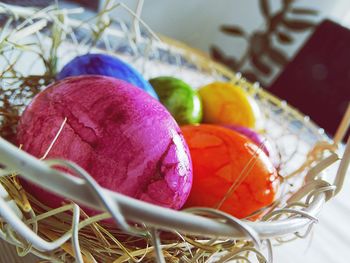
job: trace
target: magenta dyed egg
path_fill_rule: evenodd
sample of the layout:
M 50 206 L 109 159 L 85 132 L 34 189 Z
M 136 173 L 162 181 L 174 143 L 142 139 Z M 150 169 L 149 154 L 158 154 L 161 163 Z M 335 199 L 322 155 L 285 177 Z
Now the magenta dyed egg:
M 147 202 L 174 209 L 180 209 L 188 197 L 192 182 L 192 166 L 187 145 L 178 126 L 167 110 L 156 100 L 140 89 L 124 81 L 104 76 L 84 76 L 67 78 L 51 85 L 41 93 L 37 95 L 22 115 L 18 128 L 18 143 L 24 145 L 22 149 L 39 158 L 43 156 L 57 133 L 65 118 L 67 119 L 62 131 L 47 157 L 68 159 L 78 164 L 90 173 L 93 178 L 103 187 Z M 25 189 L 43 203 L 51 207 L 59 207 L 64 199 L 47 192 L 40 188 L 24 182 Z
M 235 125 L 223 125 L 226 127 L 242 134 L 243 135 L 247 137 L 257 145 L 264 151 L 267 156 L 270 156 L 270 152 L 272 151 L 272 148 L 269 142 L 265 137 L 256 132 L 249 128 L 241 126 Z

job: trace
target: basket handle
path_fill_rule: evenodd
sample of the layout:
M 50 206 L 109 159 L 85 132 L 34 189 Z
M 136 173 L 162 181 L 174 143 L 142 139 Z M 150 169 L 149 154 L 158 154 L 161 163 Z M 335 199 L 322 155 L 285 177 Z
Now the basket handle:
M 343 186 L 344 182 L 346 176 L 350 161 L 350 135 L 347 141 L 347 142 L 343 156 L 339 165 L 335 179 L 333 184 L 336 186 L 335 193 L 334 191 L 334 196 L 338 194 L 341 190 Z M 334 137 L 334 144 L 338 145 L 344 138 L 345 135 L 350 125 L 350 101 L 349 103 L 346 112 L 338 128 Z
M 350 136 L 349 136 L 345 149 L 344 153 L 338 168 L 336 176 L 334 182 L 334 184 L 336 187 L 334 194 L 334 196 L 338 194 L 341 190 L 343 186 L 344 182 L 348 169 L 350 161 Z
M 10 207 L 3 198 L 0 197 L 0 215 L 6 222 L 11 223 L 11 225 L 16 232 L 21 234 L 28 242 L 32 243 L 34 247 L 40 250 L 45 251 L 51 251 L 59 247 L 71 238 L 72 234 L 71 233 L 67 233 L 58 239 L 52 242 L 49 242 L 41 238 L 26 225 Z
M 120 205 L 122 214 L 129 220 L 137 222 L 142 222 L 152 227 L 173 231 L 174 225 L 178 225 L 178 230 L 189 234 L 200 235 L 242 238 L 247 238 L 246 233 L 239 228 L 222 222 L 188 213 L 177 211 L 151 204 L 105 189 L 101 189 L 104 195 L 112 198 L 114 203 Z M 107 210 L 96 196 L 92 194 L 85 180 L 53 169 L 48 165 L 16 147 L 0 137 L 0 151 L 1 161 L 10 169 L 16 170 L 21 176 L 37 185 L 96 210 Z M 310 224 L 311 220 L 303 216 L 275 222 L 253 222 L 245 221 L 244 224 L 250 226 L 264 239 L 282 235 L 296 231 Z M 325 201 L 325 195 L 321 194 L 304 210 L 312 215 L 316 215 L 320 210 Z
M 337 129 L 336 134 L 335 132 L 334 138 L 333 140 L 335 144 L 339 144 L 343 139 L 350 125 L 350 101 L 347 108 L 347 109 L 338 128 Z

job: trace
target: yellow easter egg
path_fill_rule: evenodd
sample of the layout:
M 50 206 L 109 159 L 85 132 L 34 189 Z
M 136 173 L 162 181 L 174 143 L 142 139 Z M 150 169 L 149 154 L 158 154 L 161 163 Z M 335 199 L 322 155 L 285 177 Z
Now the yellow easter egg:
M 255 127 L 261 115 L 257 104 L 252 97 L 250 97 L 248 93 L 240 87 L 230 83 L 220 82 L 214 82 L 199 89 L 199 94 L 202 100 L 203 110 L 203 122 L 207 123 L 222 124 L 232 124 L 239 125 L 251 128 Z

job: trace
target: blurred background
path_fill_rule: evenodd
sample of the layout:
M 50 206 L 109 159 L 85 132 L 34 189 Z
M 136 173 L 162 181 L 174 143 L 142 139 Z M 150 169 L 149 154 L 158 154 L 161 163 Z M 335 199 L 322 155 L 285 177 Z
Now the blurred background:
M 141 18 L 156 32 L 183 42 L 237 72 L 242 72 L 243 76 L 254 82 L 258 81 L 262 86 L 289 103 L 307 115 L 328 133 L 333 135 L 350 101 L 350 0 L 222 0 L 218 1 L 206 0 L 175 1 L 171 0 L 144 0 Z M 346 229 L 350 207 L 344 197 L 350 195 L 350 188 L 346 186 L 342 194 L 343 199 L 336 199 L 320 216 L 320 224 L 316 227 L 315 236 L 311 245 L 310 240 L 299 240 L 276 249 L 276 262 L 331 262 L 344 263 L 349 261 L 349 250 L 350 236 Z M 55 3 L 62 7 L 84 6 L 88 9 L 79 18 L 90 17 L 105 4 L 106 0 L 97 1 L 81 0 L 77 1 L 27 0 L 6 0 L 0 2 L 11 4 L 41 7 Z M 117 9 L 114 16 L 131 24 L 130 14 L 123 9 Z M 139 0 L 120 0 L 134 11 Z M 1 253 L 8 254 L 3 248 Z
M 170 0 L 144 0 L 141 18 L 156 32 L 183 42 L 192 47 L 196 48 L 236 72 L 242 72 L 243 76 L 254 82 L 258 82 L 272 93 L 283 99 L 307 115 L 333 136 L 350 100 L 350 36 L 350 0 L 228 0 L 213 1 L 208 0 L 174 1 Z M 44 6 L 55 3 L 63 7 L 85 6 L 88 10 L 82 16 L 90 16 L 106 4 L 107 0 L 94 1 L 84 0 L 69 1 L 37 0 L 8 0 L 3 2 L 28 6 Z M 131 24 L 131 18 L 129 13 L 123 9 L 117 9 L 114 16 Z M 135 11 L 139 0 L 123 0 L 122 2 Z

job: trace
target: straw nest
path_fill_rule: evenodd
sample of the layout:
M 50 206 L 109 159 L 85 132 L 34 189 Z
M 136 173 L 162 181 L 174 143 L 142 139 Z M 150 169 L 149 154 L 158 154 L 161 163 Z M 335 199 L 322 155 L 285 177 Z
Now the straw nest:
M 66 59 L 63 54 L 76 54 L 96 50 L 112 53 L 118 53 L 128 58 L 147 75 L 158 74 L 143 65 L 147 62 L 167 64 L 172 61 L 170 66 L 175 74 L 183 74 L 190 79 L 195 77 L 186 75 L 186 72 L 199 72 L 211 79 L 223 79 L 234 82 L 248 90 L 257 100 L 264 112 L 265 118 L 264 131 L 266 136 L 271 138 L 279 154 L 279 174 L 284 178 L 280 197 L 270 206 L 263 209 L 265 214 L 260 221 L 271 221 L 299 215 L 300 208 L 307 207 L 314 193 L 310 192 L 309 197 L 293 202 L 287 202 L 303 183 L 304 178 L 317 163 L 318 173 L 337 160 L 336 149 L 341 137 L 334 142 L 329 140 L 310 120 L 254 84 L 247 83 L 239 74 L 234 74 L 202 55 L 183 45 L 168 39 L 160 39 L 139 19 L 138 15 L 122 4 L 107 1 L 105 7 L 95 16 L 85 21 L 76 20 L 70 17 L 82 9 L 63 10 L 53 6 L 40 10 L 0 5 L 2 26 L 0 37 L 1 68 L 0 75 L 0 135 L 9 141 L 14 141 L 17 121 L 24 108 L 34 96 L 46 86 L 54 81 L 56 72 Z M 176 225 L 172 233 L 160 232 L 160 239 L 155 239 L 153 230 L 144 225 L 134 225 L 142 235 L 136 236 L 123 232 L 117 228 L 104 225 L 101 221 L 110 217 L 106 212 L 90 218 L 80 209 L 80 221 L 74 225 L 79 229 L 79 242 L 82 259 L 87 262 L 153 262 L 155 257 L 155 242 L 159 242 L 166 262 L 224 262 L 230 260 L 245 262 L 256 260 L 263 263 L 270 259 L 271 245 L 283 243 L 308 234 L 311 230 L 312 224 L 302 233 L 295 233 L 287 237 L 263 241 L 267 256 L 260 252 L 252 241 L 223 238 L 210 238 L 189 235 L 176 231 Z M 23 221 L 41 237 L 50 241 L 55 240 L 62 236 L 72 237 L 73 210 L 78 206 L 72 202 L 57 209 L 51 209 L 29 195 L 20 185 L 16 171 L 3 171 L 0 163 L 0 182 L 23 213 Z M 48 252 L 42 252 L 36 249 L 0 218 L 0 228 L 3 237 L 16 246 L 19 256 L 33 253 L 50 262 L 75 262 L 74 242 L 69 240 L 56 250 Z M 135 23 L 131 25 L 111 18 L 110 13 L 116 9 L 124 10 L 132 15 Z M 271 119 L 285 126 L 279 134 L 269 133 Z M 212 211 L 201 211 L 201 215 L 218 220 L 228 220 Z M 284 149 L 285 140 L 293 141 L 294 149 Z M 23 62 L 30 55 L 33 63 L 23 67 Z M 328 157 L 328 162 L 322 163 L 325 157 Z M 328 156 L 333 156 L 331 163 Z M 197 211 L 187 211 L 192 214 Z

